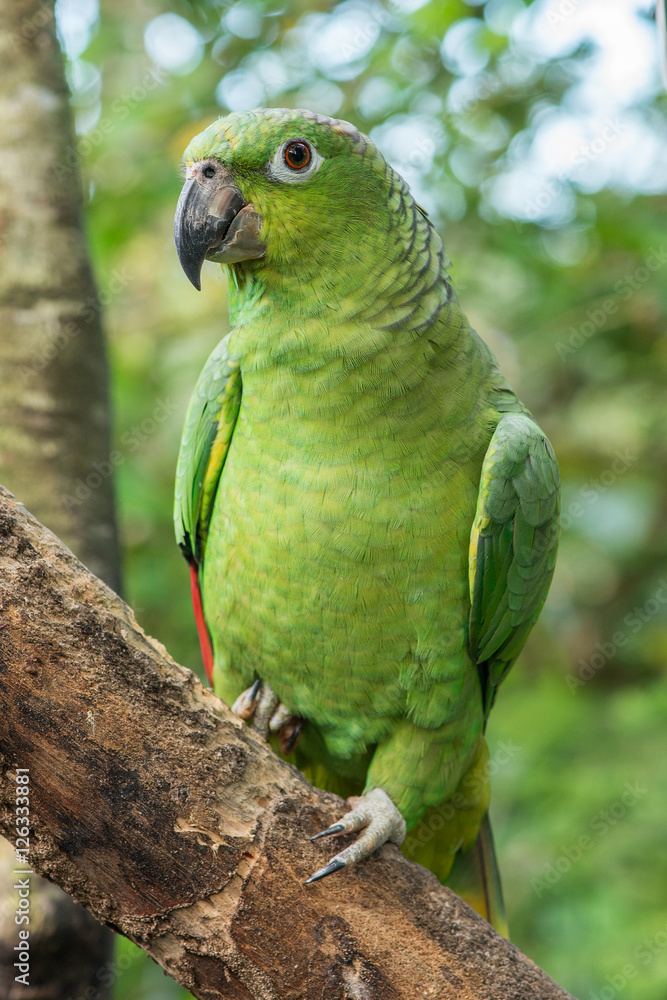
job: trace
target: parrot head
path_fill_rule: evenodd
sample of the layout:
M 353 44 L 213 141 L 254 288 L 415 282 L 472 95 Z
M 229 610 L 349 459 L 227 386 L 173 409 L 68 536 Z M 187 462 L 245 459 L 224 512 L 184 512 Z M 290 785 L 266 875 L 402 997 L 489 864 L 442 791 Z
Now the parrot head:
M 180 262 L 187 277 L 199 290 L 201 268 L 205 259 L 228 264 L 263 260 L 273 268 L 298 269 L 299 260 L 313 260 L 344 268 L 351 252 L 361 257 L 365 243 L 377 245 L 377 231 L 388 237 L 393 189 L 407 189 L 370 140 L 346 122 L 303 111 L 284 109 L 262 109 L 233 113 L 213 123 L 191 141 L 184 154 L 185 182 L 178 204 L 175 221 L 175 240 Z

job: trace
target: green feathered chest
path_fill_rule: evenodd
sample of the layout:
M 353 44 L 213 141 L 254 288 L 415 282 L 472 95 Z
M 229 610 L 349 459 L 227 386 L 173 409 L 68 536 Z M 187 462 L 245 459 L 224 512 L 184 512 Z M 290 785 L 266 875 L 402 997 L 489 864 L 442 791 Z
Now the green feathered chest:
M 437 681 L 449 685 L 452 700 L 466 661 L 468 551 L 482 459 L 491 435 L 479 403 L 465 399 L 451 372 L 434 370 L 402 388 L 395 377 L 392 391 L 376 364 L 346 372 L 340 364 L 300 375 L 292 369 L 244 374 L 241 408 L 215 500 L 207 546 L 203 578 L 204 605 L 225 687 L 220 693 L 229 698 L 260 675 L 293 711 L 314 720 L 328 736 L 329 749 L 344 756 L 378 740 L 419 701 L 424 722 L 428 722 L 428 693 Z

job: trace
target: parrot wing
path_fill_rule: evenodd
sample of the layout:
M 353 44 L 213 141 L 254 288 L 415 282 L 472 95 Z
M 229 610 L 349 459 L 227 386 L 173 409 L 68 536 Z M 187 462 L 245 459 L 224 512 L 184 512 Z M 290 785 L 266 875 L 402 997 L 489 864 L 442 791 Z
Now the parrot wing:
M 238 363 L 229 359 L 226 337 L 212 352 L 198 380 L 187 410 L 179 453 L 176 476 L 174 518 L 176 538 L 187 560 L 201 565 L 213 503 L 240 407 L 241 395 L 241 378 Z
M 477 509 L 471 536 L 469 564 L 471 604 L 469 639 L 470 652 L 478 667 L 482 684 L 485 713 L 489 711 L 497 690 L 522 648 L 544 604 L 554 570 L 559 528 L 560 495 L 558 466 L 551 445 L 528 413 L 504 413 L 496 428 L 483 463 Z
M 238 363 L 229 359 L 226 337 L 212 352 L 199 378 L 187 410 L 178 459 L 175 492 L 174 520 L 176 539 L 190 565 L 193 604 L 206 673 L 212 684 L 213 656 L 210 637 L 204 620 L 198 570 L 203 560 L 207 534 L 214 500 L 240 408 L 242 385 Z

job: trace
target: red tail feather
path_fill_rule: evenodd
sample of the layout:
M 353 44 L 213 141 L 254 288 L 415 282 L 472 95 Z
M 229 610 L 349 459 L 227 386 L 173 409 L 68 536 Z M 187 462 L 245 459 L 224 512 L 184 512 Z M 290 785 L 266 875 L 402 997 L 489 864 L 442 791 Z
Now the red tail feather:
M 203 662 L 209 683 L 213 686 L 213 651 L 209 632 L 204 617 L 201 594 L 198 577 L 198 567 L 192 562 L 190 568 L 191 589 L 194 613 L 200 644 Z

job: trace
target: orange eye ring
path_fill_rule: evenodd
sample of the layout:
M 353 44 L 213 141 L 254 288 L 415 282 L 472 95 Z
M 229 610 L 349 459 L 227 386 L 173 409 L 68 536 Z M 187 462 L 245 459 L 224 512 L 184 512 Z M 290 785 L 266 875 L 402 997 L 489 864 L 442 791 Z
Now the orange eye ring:
M 311 160 L 311 151 L 308 145 L 304 141 L 296 140 L 288 144 L 284 152 L 284 159 L 286 164 L 292 169 L 297 170 L 301 170 L 308 166 Z

